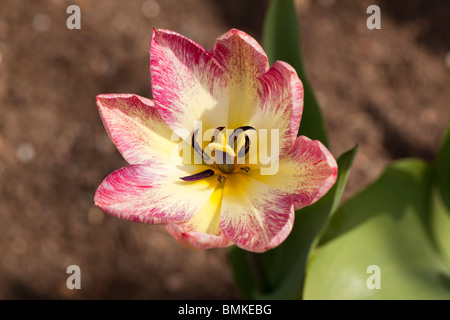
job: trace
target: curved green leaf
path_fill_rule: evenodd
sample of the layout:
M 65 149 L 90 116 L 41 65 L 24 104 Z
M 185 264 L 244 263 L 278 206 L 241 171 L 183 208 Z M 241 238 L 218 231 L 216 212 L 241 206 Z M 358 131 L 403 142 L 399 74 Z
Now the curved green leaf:
M 437 159 L 437 177 L 439 186 L 442 196 L 444 202 L 450 211 L 450 125 L 448 125 L 446 133 L 439 153 Z
M 271 64 L 278 60 L 284 61 L 290 63 L 296 70 L 303 83 L 304 89 L 304 108 L 299 133 L 299 135 L 304 135 L 314 140 L 319 140 L 326 146 L 328 146 L 328 141 L 320 108 L 307 77 L 302 61 L 300 46 L 299 24 L 298 24 L 296 11 L 293 0 L 273 0 L 267 12 L 264 24 L 263 33 L 263 40 L 264 48 L 269 58 Z
M 430 231 L 433 237 L 434 242 L 438 251 L 446 262 L 449 267 L 450 265 L 450 210 L 446 206 L 443 201 L 441 193 L 437 189 L 439 188 L 434 188 L 431 201 L 430 224 Z
M 438 154 L 434 174 L 435 172 L 435 178 L 437 182 L 438 190 L 434 193 L 434 197 L 431 204 L 434 206 L 433 214 L 431 218 L 431 226 L 436 245 L 446 261 L 450 266 L 450 124 L 447 128 L 442 145 Z
M 391 165 L 385 172 L 380 179 L 359 194 L 348 201 L 337 211 L 330 224 L 320 246 L 316 251 L 308 268 L 304 290 L 304 299 L 450 299 L 450 269 L 439 252 L 433 233 L 434 225 L 432 218 L 448 215 L 443 206 L 436 206 L 430 199 L 433 183 L 433 168 L 421 160 L 402 160 Z M 381 289 L 369 289 L 367 282 L 373 283 L 374 277 L 379 275 Z M 372 265 L 379 266 L 379 274 L 375 271 L 367 270 Z

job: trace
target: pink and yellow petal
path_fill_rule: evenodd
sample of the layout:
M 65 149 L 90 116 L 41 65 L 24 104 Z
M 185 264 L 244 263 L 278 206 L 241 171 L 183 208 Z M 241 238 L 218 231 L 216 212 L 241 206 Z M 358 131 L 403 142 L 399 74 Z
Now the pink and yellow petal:
M 148 163 L 144 165 L 131 165 L 118 170 L 109 175 L 99 186 L 95 195 L 95 201 L 96 205 L 111 215 L 124 219 L 152 224 L 164 224 L 174 221 L 188 221 L 200 210 L 211 196 L 218 178 L 214 176 L 199 181 L 185 182 L 178 178 L 189 175 L 205 170 L 205 166 L 195 165 L 181 167 L 169 164 Z
M 231 246 L 234 243 L 229 239 L 222 233 L 216 234 L 212 234 L 196 231 L 192 227 L 189 223 L 184 222 L 180 223 L 171 222 L 171 223 L 166 224 L 166 229 L 179 243 L 188 248 L 199 249 L 203 249 L 222 248 Z
M 280 157 L 284 157 L 295 142 L 298 132 L 303 109 L 303 86 L 294 69 L 288 63 L 277 61 L 272 66 L 267 73 L 258 78 L 258 94 L 259 100 L 250 121 L 255 128 L 268 130 L 274 129 L 279 130 L 279 145 Z
M 213 235 L 192 230 L 192 228 L 189 224 L 183 223 L 170 223 L 166 225 L 166 229 L 178 242 L 184 246 L 189 248 L 200 249 L 206 249 L 227 247 L 233 244 L 224 234 Z
M 228 123 L 231 129 L 248 125 L 258 129 L 276 129 L 280 132 L 279 136 L 280 156 L 285 155 L 295 141 L 298 131 L 303 109 L 303 86 L 295 71 L 289 64 L 279 61 L 269 68 L 268 58 L 259 44 L 249 35 L 241 31 L 233 29 L 217 39 L 216 44 L 210 52 L 226 72 L 228 86 L 227 90 L 230 97 L 229 106 Z
M 172 129 L 184 129 L 193 132 L 194 122 L 201 120 L 205 129 L 214 128 L 225 125 L 225 121 L 228 115 L 228 97 L 225 90 L 227 85 L 223 70 L 211 56 L 197 43 L 181 35 L 171 31 L 154 29 L 151 42 L 150 53 L 150 65 L 153 97 L 162 117 Z
M 229 96 L 229 112 L 227 121 L 229 128 L 237 128 L 241 126 L 248 125 L 254 111 L 258 98 L 258 89 L 257 78 L 266 72 L 269 68 L 268 59 L 264 51 L 254 38 L 243 32 L 235 29 L 234 28 L 217 39 L 215 44 L 210 53 L 218 63 L 225 71 L 227 79 L 227 89 Z
M 247 77 L 255 79 L 266 72 L 269 68 L 268 58 L 263 49 L 256 40 L 246 33 L 236 29 L 232 29 L 217 39 L 215 44 L 210 52 L 216 61 L 226 70 L 228 74 L 237 76 L 239 81 L 243 80 L 243 77 Z
M 292 200 L 296 210 L 313 203 L 325 195 L 334 184 L 337 177 L 337 164 L 335 159 L 327 149 L 321 142 L 312 140 L 303 136 L 299 136 L 288 155 L 280 160 L 277 174 L 271 175 L 261 175 L 258 169 L 249 171 L 250 176 L 265 184 L 269 185 L 289 195 Z
M 189 221 L 178 223 L 170 223 L 166 225 L 166 229 L 182 244 L 185 246 L 194 248 L 203 249 L 228 246 L 233 243 L 222 233 L 219 226 L 224 185 L 222 183 L 217 185 L 210 197 L 196 214 Z
M 103 123 L 108 134 L 124 158 L 131 164 L 137 164 L 149 161 L 166 162 L 171 159 L 171 155 L 175 142 L 171 142 L 171 130 L 165 123 L 151 100 L 132 94 L 104 94 L 97 96 L 96 100 Z
M 243 174 L 235 174 L 227 177 L 225 185 L 224 193 L 221 212 L 220 227 L 223 233 L 233 241 L 238 246 L 246 250 L 254 252 L 263 252 L 275 247 L 285 240 L 292 228 L 294 220 L 294 210 L 291 198 L 283 193 L 269 186 L 247 176 Z

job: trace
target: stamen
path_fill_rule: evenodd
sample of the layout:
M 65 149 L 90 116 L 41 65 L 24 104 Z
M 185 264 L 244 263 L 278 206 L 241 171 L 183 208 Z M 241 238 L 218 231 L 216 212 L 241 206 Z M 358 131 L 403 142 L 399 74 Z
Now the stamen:
M 209 162 L 212 157 L 216 158 L 215 164 L 223 173 L 230 174 L 234 171 L 236 156 L 234 149 L 236 147 L 236 142 L 240 134 L 248 130 L 257 130 L 250 126 L 242 126 L 234 130 L 229 137 L 226 145 L 221 144 L 226 142 L 217 141 L 218 139 L 223 141 L 226 137 L 219 137 L 219 135 L 225 127 L 221 126 L 215 129 L 214 133 L 211 137 L 211 142 L 207 147 L 212 149 L 211 151 L 211 156 L 202 149 L 202 147 L 196 140 L 199 129 L 194 132 L 192 136 L 192 148 L 202 157 L 205 162 Z M 181 177 L 179 178 L 185 181 L 194 181 L 210 177 L 216 173 L 210 169 L 189 176 Z M 246 156 L 249 151 L 251 142 L 249 136 L 245 134 L 245 142 L 244 144 L 237 153 L 237 156 L 241 158 Z M 217 180 L 220 184 L 225 180 L 226 176 L 219 175 Z M 239 169 L 249 173 L 250 167 L 242 167 Z
M 180 177 L 181 180 L 188 181 L 195 181 L 203 179 L 211 176 L 215 174 L 215 173 L 213 170 L 209 169 L 208 170 L 202 171 L 192 175 L 183 177 Z

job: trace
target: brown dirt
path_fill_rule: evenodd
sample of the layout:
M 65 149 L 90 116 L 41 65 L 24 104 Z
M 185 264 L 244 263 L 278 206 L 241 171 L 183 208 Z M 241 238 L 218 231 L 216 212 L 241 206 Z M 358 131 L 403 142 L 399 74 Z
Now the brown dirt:
M 152 18 L 151 4 L 142 7 L 143 1 L 88 0 L 68 1 L 47 0 L 35 1 L 1 0 L 0 8 L 0 299 L 156 299 L 239 298 L 227 260 L 227 249 L 195 251 L 183 248 L 160 226 L 150 226 L 120 220 L 104 214 L 93 206 L 93 194 L 104 176 L 126 164 L 107 137 L 95 105 L 95 95 L 101 93 L 134 93 L 150 97 L 148 48 L 152 27 L 165 28 L 180 32 L 210 49 L 217 37 L 233 27 L 247 31 L 259 40 L 262 20 L 267 1 L 159 0 L 159 14 Z M 349 181 L 346 198 L 375 179 L 391 160 L 413 156 L 433 160 L 449 118 L 450 42 L 449 31 L 450 3 L 445 1 L 394 1 L 369 1 L 299 0 L 298 4 L 306 68 L 323 110 L 333 153 L 337 156 L 358 143 L 360 148 Z M 365 25 L 368 16 L 365 12 L 369 4 L 379 4 L 382 14 L 382 30 L 368 30 Z M 79 5 L 82 12 L 82 30 L 66 29 L 66 8 L 71 4 Z M 81 267 L 81 290 L 68 290 L 66 268 L 73 264 Z

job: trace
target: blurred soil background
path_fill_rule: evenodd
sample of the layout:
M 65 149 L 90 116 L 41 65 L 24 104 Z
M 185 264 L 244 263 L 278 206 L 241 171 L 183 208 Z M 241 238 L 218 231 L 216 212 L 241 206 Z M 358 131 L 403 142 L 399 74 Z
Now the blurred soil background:
M 174 30 L 196 41 L 209 50 L 217 37 L 233 27 L 246 31 L 260 41 L 263 19 L 268 0 L 132 0 L 46 0 L 34 1 L 0 0 L 0 299 L 240 299 L 227 258 L 227 249 L 195 251 L 181 247 L 161 226 L 149 226 L 118 219 L 105 214 L 93 206 L 93 196 L 97 187 L 108 174 L 126 164 L 107 137 L 95 104 L 95 95 L 102 93 L 132 93 L 150 97 L 149 62 L 148 50 L 152 27 Z M 357 143 L 360 148 L 351 173 L 345 197 L 351 196 L 376 179 L 391 161 L 405 157 L 418 157 L 433 161 L 449 119 L 450 109 L 450 1 L 407 1 L 301 0 L 296 2 L 301 23 L 302 43 L 306 68 L 322 108 L 328 131 L 332 152 L 336 157 Z M 81 7 L 81 30 L 68 30 L 66 9 L 71 3 Z M 366 9 L 372 3 L 381 7 L 381 30 L 368 30 Z M 68 290 L 66 269 L 70 264 L 81 267 L 81 290 Z

